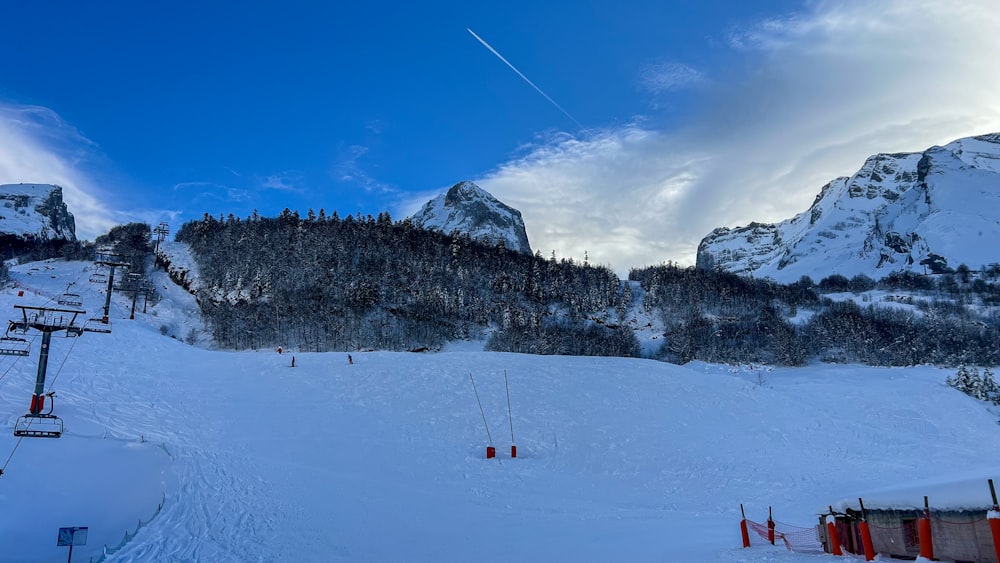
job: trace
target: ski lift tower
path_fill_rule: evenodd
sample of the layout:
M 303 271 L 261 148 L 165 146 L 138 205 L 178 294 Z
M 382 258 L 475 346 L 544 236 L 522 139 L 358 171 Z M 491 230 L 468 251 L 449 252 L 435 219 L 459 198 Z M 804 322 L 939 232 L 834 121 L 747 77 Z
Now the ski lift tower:
M 163 242 L 170 232 L 169 225 L 165 222 L 161 222 L 158 226 L 153 229 L 153 234 L 156 234 L 156 242 L 154 248 L 154 268 L 159 265 L 159 256 L 158 251 L 160 243 Z
M 130 315 L 129 319 L 134 319 L 137 299 L 140 294 L 144 297 L 144 304 L 143 313 L 146 313 L 146 304 L 150 295 L 154 293 L 152 283 L 147 279 L 143 278 L 141 274 L 135 273 L 129 273 L 127 277 L 120 282 L 118 290 L 132 297 L 132 303 Z
M 45 382 L 51 337 L 54 332 L 66 331 L 66 337 L 79 337 L 83 332 L 82 327 L 75 324 L 77 317 L 85 311 L 53 308 L 20 305 L 14 305 L 22 311 L 22 319 L 10 321 L 8 331 L 26 332 L 30 329 L 36 330 L 42 333 L 42 341 L 36 378 L 36 383 L 28 413 L 18 419 L 15 424 L 14 435 L 20 437 L 36 437 L 59 438 L 63 431 L 63 420 L 52 414 L 54 402 L 50 403 L 49 411 L 43 413 L 45 397 L 54 398 L 54 392 L 45 393 Z
M 109 323 L 109 312 L 111 297 L 114 285 L 114 280 L 115 268 L 120 267 L 129 267 L 128 263 L 123 261 L 123 257 L 117 254 L 107 252 L 103 253 L 98 253 L 96 257 L 95 263 L 109 268 L 109 274 L 107 282 L 107 291 L 101 321 L 104 325 Z

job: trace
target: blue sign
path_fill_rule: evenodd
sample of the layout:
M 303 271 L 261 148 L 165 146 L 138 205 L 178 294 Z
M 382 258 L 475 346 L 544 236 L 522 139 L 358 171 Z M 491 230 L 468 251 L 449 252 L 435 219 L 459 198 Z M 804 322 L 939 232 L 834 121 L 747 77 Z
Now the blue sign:
M 64 527 L 59 529 L 57 541 L 57 546 L 86 545 L 88 531 L 88 527 Z

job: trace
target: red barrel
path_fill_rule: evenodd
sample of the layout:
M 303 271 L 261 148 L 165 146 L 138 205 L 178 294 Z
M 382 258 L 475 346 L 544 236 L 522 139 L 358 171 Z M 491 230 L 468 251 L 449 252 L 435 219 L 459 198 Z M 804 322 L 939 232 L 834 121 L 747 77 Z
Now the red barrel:
M 491 446 L 488 446 L 486 450 L 486 458 L 488 459 L 495 458 L 496 454 L 496 452 L 495 447 Z

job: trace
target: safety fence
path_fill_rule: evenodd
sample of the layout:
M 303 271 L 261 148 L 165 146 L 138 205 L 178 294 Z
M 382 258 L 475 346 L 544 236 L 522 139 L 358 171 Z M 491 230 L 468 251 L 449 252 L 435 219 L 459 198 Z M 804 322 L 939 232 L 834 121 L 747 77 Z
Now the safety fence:
M 743 547 L 751 547 L 750 532 L 774 546 L 780 541 L 790 551 L 809 554 L 831 553 L 836 556 L 848 555 L 863 556 L 865 561 L 873 561 L 879 556 L 908 559 L 943 560 L 988 563 L 1000 560 L 1000 515 L 993 480 L 989 478 L 988 483 L 994 504 L 992 508 L 974 508 L 954 504 L 950 507 L 932 510 L 928 497 L 924 496 L 924 509 L 891 507 L 865 508 L 863 499 L 858 499 L 857 508 L 851 503 L 844 503 L 837 512 L 831 504 L 815 526 L 803 527 L 775 521 L 770 506 L 766 522 L 757 522 L 747 519 L 742 503 L 740 507 L 742 519 L 740 523 Z
M 824 550 L 819 538 L 815 527 L 802 527 L 772 520 L 765 523 L 760 523 L 750 520 L 745 520 L 748 528 L 758 535 L 762 539 L 773 544 L 779 541 L 783 543 L 788 550 L 800 553 L 822 554 Z
M 139 519 L 137 526 L 133 532 L 126 531 L 122 540 L 116 545 L 112 547 L 104 546 L 102 554 L 99 557 L 90 559 L 90 563 L 103 563 L 109 557 L 114 555 L 126 546 L 138 533 L 141 529 L 149 525 L 161 512 L 165 502 L 165 492 L 162 498 L 158 505 L 156 510 L 150 518 L 145 521 Z

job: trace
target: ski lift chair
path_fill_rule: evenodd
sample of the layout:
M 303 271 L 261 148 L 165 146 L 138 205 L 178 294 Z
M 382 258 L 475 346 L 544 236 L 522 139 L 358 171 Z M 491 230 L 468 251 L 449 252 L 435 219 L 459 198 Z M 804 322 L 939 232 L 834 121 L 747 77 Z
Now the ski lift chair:
M 28 413 L 22 416 L 17 419 L 13 433 L 15 437 L 50 438 L 60 438 L 64 430 L 63 420 L 57 416 L 51 414 L 54 406 L 54 391 L 44 394 L 50 398 L 50 407 L 48 413 Z
M 86 320 L 81 330 L 86 332 L 107 333 L 112 333 L 112 327 L 111 323 L 107 318 L 96 317 Z
M 70 306 L 75 306 L 77 307 L 82 306 L 82 299 L 80 295 L 75 293 L 64 293 L 59 297 L 57 301 L 59 305 Z
M 0 355 L 19 356 L 28 356 L 30 353 L 30 343 L 27 339 L 6 335 L 0 338 Z

